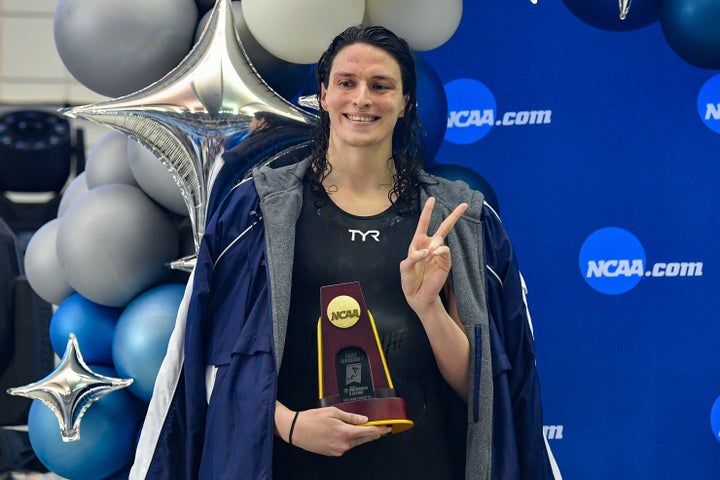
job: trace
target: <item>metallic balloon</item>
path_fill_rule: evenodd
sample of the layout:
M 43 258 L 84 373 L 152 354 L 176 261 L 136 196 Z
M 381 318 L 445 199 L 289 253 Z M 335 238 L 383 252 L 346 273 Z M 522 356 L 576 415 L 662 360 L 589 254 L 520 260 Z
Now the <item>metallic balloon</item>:
M 112 100 L 64 109 L 64 115 L 84 119 L 119 130 L 135 138 L 155 152 L 171 171 L 177 185 L 183 194 L 193 229 L 196 250 L 205 230 L 207 201 L 213 167 L 224 151 L 248 133 L 255 112 L 270 112 L 299 124 L 310 125 L 316 122 L 316 117 L 293 105 L 273 91 L 258 75 L 245 54 L 237 36 L 229 0 L 218 0 L 202 35 L 187 57 L 173 70 L 160 80 L 137 92 Z
M 608 1 L 586 0 L 562 0 L 566 7 L 578 18 L 589 25 L 606 31 L 631 31 L 645 27 L 657 21 L 660 14 L 660 0 L 628 0 Z
M 313 70 L 312 65 L 288 62 L 273 55 L 261 46 L 251 33 L 245 20 L 240 1 L 232 1 L 231 4 L 236 28 L 245 53 L 258 73 L 271 88 L 287 99 L 292 99 L 298 95 L 303 85 L 312 75 Z M 200 20 L 197 27 L 197 38 L 199 38 L 206 24 L 211 12 L 207 12 Z M 316 57 L 313 62 L 317 61 Z
M 128 387 L 134 379 L 128 379 L 109 377 L 94 372 L 85 364 L 75 335 L 70 334 L 67 347 L 61 362 L 51 374 L 41 380 L 25 386 L 7 389 L 9 394 L 39 400 L 51 409 L 58 421 L 61 432 L 62 440 L 66 442 L 76 441 L 80 439 L 80 425 L 83 416 L 92 403 L 113 391 Z

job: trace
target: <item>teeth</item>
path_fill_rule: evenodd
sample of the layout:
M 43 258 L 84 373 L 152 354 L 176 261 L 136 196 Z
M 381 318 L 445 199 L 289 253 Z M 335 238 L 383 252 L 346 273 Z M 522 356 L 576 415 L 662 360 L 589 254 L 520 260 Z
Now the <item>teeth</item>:
M 348 118 L 353 121 L 368 122 L 373 121 L 375 117 L 369 116 L 362 116 L 348 115 Z

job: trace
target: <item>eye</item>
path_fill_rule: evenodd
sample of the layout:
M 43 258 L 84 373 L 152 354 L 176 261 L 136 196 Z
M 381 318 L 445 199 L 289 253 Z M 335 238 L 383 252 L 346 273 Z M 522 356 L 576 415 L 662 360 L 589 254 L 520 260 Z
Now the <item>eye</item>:
M 353 84 L 351 81 L 347 80 L 341 80 L 337 83 L 339 87 L 344 88 L 348 88 L 353 86 Z
M 373 85 L 373 89 L 376 90 L 382 91 L 387 90 L 393 90 L 394 88 L 392 84 L 384 83 L 377 83 Z

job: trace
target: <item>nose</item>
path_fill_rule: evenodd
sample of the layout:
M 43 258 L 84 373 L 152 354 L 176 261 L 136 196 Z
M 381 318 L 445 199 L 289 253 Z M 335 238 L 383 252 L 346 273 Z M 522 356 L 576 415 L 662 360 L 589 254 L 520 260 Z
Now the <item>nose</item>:
M 356 95 L 354 102 L 355 105 L 361 108 L 369 106 L 372 102 L 371 98 L 369 94 L 369 91 L 366 85 L 358 85 Z

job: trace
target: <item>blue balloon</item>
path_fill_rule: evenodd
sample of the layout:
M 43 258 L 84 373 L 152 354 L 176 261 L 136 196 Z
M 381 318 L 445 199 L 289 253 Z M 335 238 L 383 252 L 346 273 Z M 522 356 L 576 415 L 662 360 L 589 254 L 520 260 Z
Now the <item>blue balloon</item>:
M 112 353 L 115 367 L 121 377 L 129 377 L 134 379 L 133 384 L 128 387 L 129 391 L 146 402 L 150 400 L 158 371 L 166 352 L 169 339 L 175 324 L 176 315 L 186 287 L 180 284 L 166 284 L 151 289 L 143 293 L 130 302 L 121 315 L 118 321 L 112 348 Z
M 471 188 L 479 191 L 483 193 L 485 197 L 485 201 L 499 214 L 499 204 L 496 193 L 490 183 L 481 175 L 475 171 L 469 168 L 461 166 L 448 164 L 436 164 L 428 167 L 427 171 L 432 174 L 452 180 L 459 180 L 465 182 Z
M 707 0 L 666 0 L 662 2 L 660 22 L 666 41 L 679 57 L 692 65 L 706 69 L 720 69 L 720 2 Z
M 133 463 L 128 463 L 124 468 L 117 472 L 107 477 L 105 477 L 101 480 L 128 480 L 129 476 L 132 464 Z
M 81 422 L 79 440 L 63 443 L 57 419 L 50 409 L 37 399 L 32 402 L 28 418 L 28 432 L 31 445 L 38 459 L 50 470 L 63 477 L 74 480 L 99 480 L 114 474 L 122 469 L 132 460 L 135 450 L 135 441 L 144 413 L 142 405 L 135 397 L 123 389 L 109 393 L 93 403 L 84 414 Z M 92 366 L 93 370 L 104 375 L 118 376 L 112 369 Z
M 660 0 L 632 0 L 625 20 L 620 18 L 620 10 L 618 2 L 614 1 L 588 0 L 562 0 L 567 8 L 579 19 L 592 26 L 603 30 L 614 31 L 632 31 L 650 25 L 659 19 Z
M 720 441 L 720 395 L 714 402 L 711 410 L 711 414 L 710 418 L 711 422 L 711 428 L 714 436 L 716 440 Z
M 416 65 L 417 83 L 417 108 L 421 123 L 426 132 L 424 143 L 428 163 L 431 163 L 442 144 L 447 128 L 448 104 L 444 86 L 440 78 L 428 61 L 416 53 L 414 57 Z
M 61 358 L 64 354 L 70 333 L 74 333 L 77 338 L 84 361 L 88 364 L 95 364 L 112 366 L 112 344 L 116 324 L 122 312 L 122 308 L 105 306 L 93 302 L 79 294 L 75 293 L 61 302 L 51 319 L 49 329 L 51 344 L 55 353 Z

